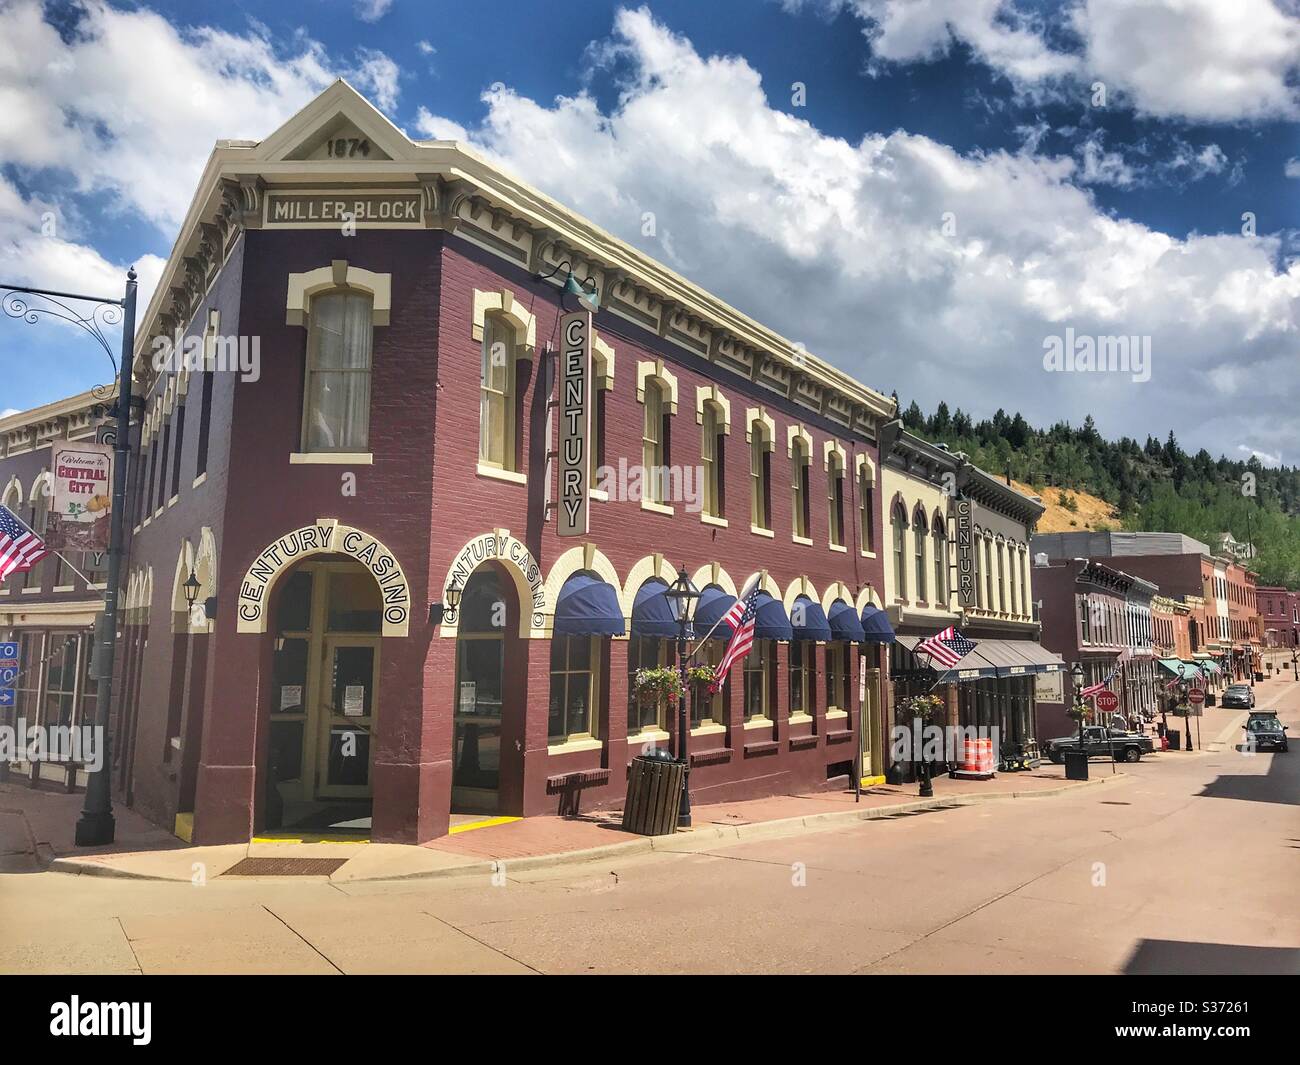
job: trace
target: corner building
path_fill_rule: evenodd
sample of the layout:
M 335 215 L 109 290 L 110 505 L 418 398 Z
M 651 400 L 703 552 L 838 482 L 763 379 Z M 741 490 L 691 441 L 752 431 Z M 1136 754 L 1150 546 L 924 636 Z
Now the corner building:
M 698 803 L 840 784 L 861 758 L 864 777 L 880 773 L 882 662 L 879 645 L 862 642 L 861 612 L 880 603 L 878 430 L 895 405 L 453 142 L 413 142 L 340 81 L 264 141 L 217 144 L 157 292 L 140 320 L 135 365 L 144 407 L 136 468 L 115 782 L 143 812 L 198 844 L 243 840 L 261 829 L 371 822 L 371 839 L 417 843 L 446 834 L 455 815 L 535 815 L 619 804 L 630 758 L 648 746 L 672 746 L 676 707 L 636 696 L 635 670 L 674 663 L 676 628 L 663 593 L 682 566 L 701 590 L 695 630 L 701 638 L 751 579 L 762 587 L 755 648 L 715 698 L 691 698 L 691 790 Z M 615 473 L 594 480 L 586 536 L 556 535 L 559 317 L 578 308 L 576 288 L 597 296 L 591 369 L 593 465 Z M 161 337 L 206 355 L 157 369 Z M 719 627 L 698 658 L 717 661 L 729 631 Z M 183 584 L 194 573 L 199 609 L 188 609 Z M 638 467 L 668 469 L 667 479 L 638 479 Z

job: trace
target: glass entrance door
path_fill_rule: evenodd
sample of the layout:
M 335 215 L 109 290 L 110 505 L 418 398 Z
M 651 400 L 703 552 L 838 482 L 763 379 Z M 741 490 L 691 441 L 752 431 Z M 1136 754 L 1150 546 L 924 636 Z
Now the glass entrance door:
M 370 768 L 372 752 L 371 745 L 378 687 L 380 642 L 378 637 L 345 637 L 327 636 L 324 641 L 320 695 L 316 781 L 316 795 L 321 798 L 369 798 L 371 794 Z
M 501 637 L 490 635 L 461 636 L 458 642 L 457 688 L 455 693 L 454 734 L 453 800 L 457 805 L 473 810 L 496 810 L 500 774 L 500 754 L 502 723 L 502 686 L 504 642 Z

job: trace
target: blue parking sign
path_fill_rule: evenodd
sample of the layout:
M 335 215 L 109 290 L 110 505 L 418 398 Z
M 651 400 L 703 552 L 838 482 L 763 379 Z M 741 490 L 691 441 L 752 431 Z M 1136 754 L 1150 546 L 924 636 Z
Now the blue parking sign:
M 16 666 L 0 666 L 0 688 L 6 688 L 11 687 L 17 676 L 18 671 Z
M 0 707 L 10 707 L 16 705 L 15 698 L 15 692 L 11 689 L 0 689 Z
M 0 666 L 7 665 L 16 665 L 19 653 L 19 646 L 17 642 L 4 642 L 0 644 Z

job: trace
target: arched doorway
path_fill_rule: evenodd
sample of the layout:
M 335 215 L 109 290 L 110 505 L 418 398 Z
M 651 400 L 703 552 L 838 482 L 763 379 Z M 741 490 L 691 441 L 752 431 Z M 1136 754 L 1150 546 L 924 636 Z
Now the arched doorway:
M 326 558 L 299 563 L 285 574 L 277 594 L 267 757 L 265 827 L 306 831 L 368 831 L 370 826 L 373 738 L 379 715 L 380 650 L 384 608 L 381 590 L 366 567 L 352 560 Z
M 453 727 L 452 813 L 497 813 L 500 807 L 504 719 L 507 708 L 507 642 L 514 640 L 518 625 L 518 607 L 512 584 L 497 562 L 487 562 L 478 567 L 467 579 L 458 613 Z

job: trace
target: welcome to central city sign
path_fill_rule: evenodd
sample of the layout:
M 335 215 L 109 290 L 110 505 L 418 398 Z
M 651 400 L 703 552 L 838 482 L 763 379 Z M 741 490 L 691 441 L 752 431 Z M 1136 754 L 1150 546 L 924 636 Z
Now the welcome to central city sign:
M 376 538 L 362 530 L 338 523 L 336 519 L 318 519 L 315 524 L 296 529 L 282 536 L 263 550 L 248 569 L 241 583 L 237 613 L 237 632 L 266 632 L 267 616 L 267 597 L 283 572 L 306 556 L 325 553 L 346 554 L 365 566 L 380 589 L 382 606 L 382 635 L 387 636 L 407 636 L 411 600 L 408 582 L 400 565 L 392 553 Z

